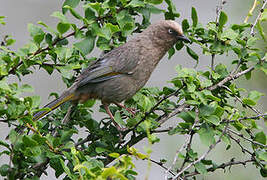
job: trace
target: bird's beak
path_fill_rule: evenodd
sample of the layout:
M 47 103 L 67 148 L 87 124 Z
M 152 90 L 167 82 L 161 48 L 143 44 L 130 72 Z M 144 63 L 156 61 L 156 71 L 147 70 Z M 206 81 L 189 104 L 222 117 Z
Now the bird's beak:
M 189 38 L 184 35 L 178 35 L 178 39 L 183 41 L 186 42 L 190 43 L 191 42 Z

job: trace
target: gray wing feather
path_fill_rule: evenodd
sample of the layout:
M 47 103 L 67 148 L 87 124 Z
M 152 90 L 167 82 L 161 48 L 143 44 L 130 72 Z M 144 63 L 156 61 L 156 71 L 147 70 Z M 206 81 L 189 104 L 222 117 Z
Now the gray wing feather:
M 115 78 L 122 75 L 122 74 L 129 75 L 129 72 L 132 72 L 136 67 L 138 63 L 138 60 L 136 56 L 136 49 L 139 49 L 137 48 L 133 48 L 126 43 L 126 44 L 114 49 L 108 53 L 104 55 L 99 59 L 87 67 L 80 75 L 77 79 L 77 87 L 80 87 L 86 85 L 86 84 L 103 82 L 104 81 Z M 119 75 L 117 74 L 115 73 L 119 73 Z

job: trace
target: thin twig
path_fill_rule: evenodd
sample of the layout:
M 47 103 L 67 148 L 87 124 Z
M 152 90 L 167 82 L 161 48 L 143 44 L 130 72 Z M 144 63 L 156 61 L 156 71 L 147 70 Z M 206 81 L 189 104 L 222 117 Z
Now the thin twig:
M 244 23 L 247 23 L 250 16 L 252 16 L 253 11 L 254 11 L 257 6 L 258 2 L 258 0 L 254 0 L 254 2 L 252 8 L 250 9 L 248 14 L 244 21 Z
M 43 52 L 51 49 L 51 47 L 47 46 L 48 47 L 39 49 L 30 55 L 28 58 L 29 59 Z M 59 42 L 67 38 L 75 35 L 75 32 L 73 32 L 61 38 L 57 38 L 52 44 L 52 46 L 54 46 Z M 21 61 L 11 69 L 8 73 L 9 74 L 15 74 L 16 69 L 23 64 L 23 61 Z M 79 30 L 85 29 L 87 27 L 85 26 L 81 26 L 83 27 L 79 28 Z M 0 80 L 1 80 L 6 76 L 0 76 Z
M 250 72 L 256 68 L 253 66 L 245 70 L 240 72 L 233 75 L 231 74 L 218 83 L 214 85 L 210 86 L 204 89 L 210 90 L 211 91 L 223 86 L 226 83 L 233 80 L 238 78 L 243 75 L 249 72 Z
M 176 151 L 173 161 L 171 165 L 165 172 L 165 180 L 168 180 L 168 172 L 171 171 L 171 170 L 175 165 L 177 161 L 178 157 L 178 156 L 185 148 L 189 147 L 189 144 L 191 144 L 193 135 L 193 133 L 194 135 L 193 130 L 195 126 L 199 121 L 196 119 L 190 131 L 187 135 L 189 135 L 186 138 L 185 143 L 181 146 L 179 150 Z
M 258 111 L 258 110 L 251 106 L 247 104 L 244 104 L 242 100 L 232 92 L 232 90 L 226 86 L 223 85 L 221 86 L 227 90 L 232 93 L 232 96 L 233 94 L 237 101 L 238 101 L 244 106 L 249 108 L 254 112 L 259 115 L 262 114 L 262 113 Z
M 211 167 L 206 170 L 209 172 L 213 172 L 218 169 L 225 169 L 226 167 L 230 167 L 234 165 L 241 165 L 245 166 L 248 163 L 255 162 L 254 160 L 250 159 L 249 160 L 241 161 L 234 161 L 232 160 L 226 163 L 223 163 L 215 168 Z M 185 179 L 189 177 L 190 177 L 200 174 L 199 172 L 195 171 L 195 172 L 188 174 L 184 176 Z
M 215 18 L 216 26 L 220 25 L 219 24 L 219 20 L 220 14 L 222 10 L 223 6 L 226 2 L 225 0 L 221 0 L 220 5 L 217 6 L 216 11 L 216 20 Z M 212 53 L 211 58 L 211 70 L 214 71 L 215 61 L 215 53 Z M 215 35 L 215 41 L 219 40 L 218 39 L 217 35 Z
M 250 33 L 253 37 L 255 34 L 254 29 L 262 14 L 267 3 L 267 0 L 263 0 L 263 4 L 257 17 L 251 27 L 251 29 Z
M 148 160 L 158 165 L 164 169 L 167 170 L 168 168 L 164 166 L 162 162 L 159 162 L 152 159 L 149 159 L 145 158 L 145 160 Z M 174 176 L 176 174 L 172 171 L 170 171 L 168 172 Z
M 228 127 L 228 131 L 240 137 L 245 140 L 250 142 L 255 145 L 261 146 L 262 147 L 267 148 L 267 145 L 262 144 L 258 142 L 252 140 L 246 137 L 242 134 L 238 133 L 233 130 L 229 128 Z
M 146 112 L 144 117 L 132 128 L 128 130 L 128 132 L 134 130 L 144 121 L 145 121 L 148 116 L 149 115 L 154 112 L 159 105 L 164 101 L 173 96 L 177 95 L 179 92 L 183 87 L 183 86 L 174 92 L 170 94 L 165 96 L 161 99 L 147 112 Z
M 222 133 L 219 138 L 214 144 L 210 145 L 208 150 L 198 159 L 191 163 L 186 167 L 178 173 L 177 174 L 173 179 L 177 179 L 181 175 L 188 169 L 202 160 L 206 158 L 206 157 L 215 147 L 218 143 L 220 143 L 222 138 L 226 132 L 228 128 L 229 124 L 229 122 L 228 122 L 225 127 Z M 231 120 L 233 116 L 234 113 L 232 113 L 231 117 L 229 119 Z

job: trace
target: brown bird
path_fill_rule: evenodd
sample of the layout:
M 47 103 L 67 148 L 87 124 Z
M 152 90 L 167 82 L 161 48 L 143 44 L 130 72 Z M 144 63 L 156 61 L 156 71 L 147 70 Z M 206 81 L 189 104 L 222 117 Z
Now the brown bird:
M 156 66 L 169 49 L 179 40 L 190 42 L 188 38 L 184 35 L 181 26 L 173 20 L 163 20 L 151 25 L 141 33 L 123 45 L 110 51 L 94 62 L 85 69 L 82 72 L 77 78 L 75 82 L 71 87 L 64 91 L 60 97 L 54 100 L 45 106 L 46 107 L 50 108 L 50 110 L 37 112 L 34 116 L 34 120 L 38 120 L 51 111 L 55 109 L 64 103 L 70 101 L 74 103 L 87 101 L 89 99 L 100 99 L 106 111 L 118 130 L 122 130 L 120 126 L 115 122 L 112 114 L 109 109 L 109 104 L 113 103 L 123 108 L 125 108 L 121 103 L 123 101 L 130 98 L 145 85 Z M 126 110 L 130 112 L 132 111 L 126 108 Z

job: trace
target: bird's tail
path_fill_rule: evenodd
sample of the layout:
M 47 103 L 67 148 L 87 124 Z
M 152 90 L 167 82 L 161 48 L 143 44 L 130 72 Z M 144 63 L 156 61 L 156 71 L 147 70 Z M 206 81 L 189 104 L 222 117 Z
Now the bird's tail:
M 74 95 L 75 94 L 67 94 L 63 93 L 60 97 L 56 99 L 44 106 L 44 108 L 51 108 L 48 110 L 40 111 L 34 114 L 33 116 L 33 120 L 38 120 L 45 116 L 46 115 L 50 112 L 62 105 L 64 103 L 72 99 Z

